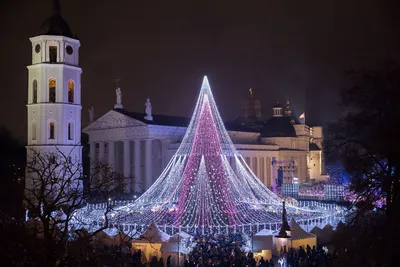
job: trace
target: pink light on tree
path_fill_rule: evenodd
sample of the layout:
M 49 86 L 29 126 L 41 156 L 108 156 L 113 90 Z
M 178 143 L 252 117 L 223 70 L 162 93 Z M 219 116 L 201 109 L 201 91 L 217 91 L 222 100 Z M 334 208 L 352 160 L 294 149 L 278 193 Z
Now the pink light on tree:
M 183 221 L 192 214 L 196 215 L 202 225 L 212 225 L 213 220 L 212 218 L 214 213 L 221 213 L 222 220 L 228 222 L 231 226 L 234 222 L 232 215 L 235 211 L 234 199 L 231 195 L 232 191 L 229 191 L 227 173 L 224 169 L 224 164 L 220 156 L 222 152 L 220 140 L 212 114 L 207 94 L 205 94 L 203 100 L 200 111 L 200 115 L 197 122 L 192 148 L 183 174 L 184 184 L 179 198 L 178 205 L 177 215 L 175 219 L 175 224 L 180 226 L 183 215 Z M 190 194 L 208 197 L 199 197 L 197 205 L 192 206 L 185 206 L 186 202 Z M 206 172 L 201 172 L 204 168 Z M 204 177 L 199 179 L 199 175 Z

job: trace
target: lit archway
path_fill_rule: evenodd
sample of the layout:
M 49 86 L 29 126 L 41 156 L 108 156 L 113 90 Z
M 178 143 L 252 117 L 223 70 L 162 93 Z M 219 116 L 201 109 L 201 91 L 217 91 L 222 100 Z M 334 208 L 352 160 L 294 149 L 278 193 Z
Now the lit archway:
M 52 79 L 49 79 L 49 102 L 54 103 L 56 102 L 56 80 L 54 78 L 50 78 Z

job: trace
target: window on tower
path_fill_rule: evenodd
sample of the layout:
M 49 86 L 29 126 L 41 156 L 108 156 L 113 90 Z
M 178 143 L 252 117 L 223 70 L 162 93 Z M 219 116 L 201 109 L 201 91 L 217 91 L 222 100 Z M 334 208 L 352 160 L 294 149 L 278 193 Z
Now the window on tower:
M 68 83 L 68 102 L 70 103 L 74 103 L 74 82 L 71 80 L 69 80 Z
M 49 47 L 50 63 L 56 63 L 57 61 L 57 46 L 51 46 Z
M 54 122 L 50 122 L 49 137 L 49 139 L 55 139 L 55 124 Z
M 50 79 L 49 80 L 49 102 L 54 103 L 56 102 L 56 80 L 52 78 Z
M 36 122 L 32 122 L 32 140 L 36 140 Z
M 69 122 L 68 125 L 68 140 L 73 140 L 74 138 L 74 130 L 73 123 Z
M 32 99 L 33 97 L 32 101 L 33 103 L 37 103 L 37 81 L 36 78 L 33 82 L 33 94 Z

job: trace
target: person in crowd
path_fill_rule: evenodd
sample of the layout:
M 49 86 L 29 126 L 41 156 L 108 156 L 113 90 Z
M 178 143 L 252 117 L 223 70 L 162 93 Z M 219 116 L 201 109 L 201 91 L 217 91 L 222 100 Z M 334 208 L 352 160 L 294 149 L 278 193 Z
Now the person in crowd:
M 156 256 L 153 256 L 150 263 L 150 267 L 158 267 L 158 261 Z
M 171 267 L 171 255 L 169 255 L 167 259 L 167 267 Z
M 163 259 L 164 258 L 160 257 L 158 263 L 158 267 L 164 267 L 164 264 Z

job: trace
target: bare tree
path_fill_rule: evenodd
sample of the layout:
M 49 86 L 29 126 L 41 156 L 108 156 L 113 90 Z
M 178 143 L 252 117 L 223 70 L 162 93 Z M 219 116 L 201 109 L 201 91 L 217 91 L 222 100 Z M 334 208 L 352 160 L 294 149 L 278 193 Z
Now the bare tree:
M 68 243 L 68 258 L 65 265 L 80 266 L 91 266 L 95 263 L 102 265 L 112 265 L 123 266 L 132 262 L 131 250 L 133 237 L 138 233 L 135 229 L 128 230 L 123 232 L 121 231 L 114 231 L 115 235 L 109 236 L 106 231 L 100 232 L 94 235 L 83 229 L 79 231 L 79 237 Z
M 33 219 L 28 222 L 28 226 L 32 226 L 37 232 L 37 237 L 43 240 L 44 246 L 46 253 L 42 265 L 47 266 L 55 266 L 65 258 L 67 251 L 67 243 L 72 234 L 78 235 L 78 238 L 83 238 L 87 244 L 91 241 L 93 237 L 101 231 L 109 227 L 109 215 L 113 208 L 111 201 L 108 201 L 109 197 L 116 194 L 118 190 L 123 190 L 125 182 L 123 177 L 115 173 L 110 165 L 99 162 L 92 164 L 90 177 L 84 177 L 82 164 L 79 158 L 73 158 L 71 152 L 67 154 L 57 147 L 55 152 L 43 152 L 32 149 L 27 152 L 29 156 L 26 168 L 26 184 L 24 200 L 25 206 L 31 214 Z M 75 212 L 86 204 L 86 199 L 95 196 L 97 201 L 104 203 L 105 207 L 103 213 L 104 223 L 94 231 L 90 233 L 84 234 L 82 229 L 71 229 L 71 220 L 73 219 Z M 90 188 L 83 189 L 83 180 L 87 178 Z

